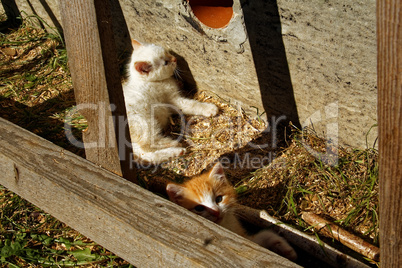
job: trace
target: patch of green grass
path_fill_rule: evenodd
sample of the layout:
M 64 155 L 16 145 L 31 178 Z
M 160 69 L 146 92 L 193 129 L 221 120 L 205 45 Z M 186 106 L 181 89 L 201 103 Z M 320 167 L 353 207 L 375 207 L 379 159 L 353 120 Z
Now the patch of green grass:
M 80 234 L 15 194 L 0 186 L 0 267 L 70 267 L 74 266 L 93 267 L 132 267 L 131 265 Z
M 40 28 L 35 24 L 38 20 L 45 24 L 38 16 L 24 16 L 21 27 L 6 34 L 0 34 L 0 116 L 79 155 L 84 157 L 84 151 L 71 144 L 66 137 L 66 131 L 71 131 L 76 140 L 82 141 L 81 131 L 86 128 L 86 120 L 78 113 L 69 113 L 75 105 L 75 101 L 71 77 L 68 69 L 66 48 L 63 40 L 58 31 L 49 27 L 45 30 Z M 65 131 L 65 123 L 71 126 Z M 65 122 L 66 115 L 70 115 L 67 122 Z
M 39 93 L 43 93 L 45 86 L 49 91 L 49 87 L 54 88 L 54 83 L 58 84 L 62 81 L 70 81 L 67 63 L 67 53 L 60 35 L 56 30 L 50 30 L 46 31 L 36 27 L 32 23 L 33 18 L 29 17 L 23 19 L 20 28 L 7 34 L 0 34 L 0 48 L 3 53 L 0 53 L 1 57 L 0 72 L 0 83 L 3 91 L 7 89 L 13 91 L 15 100 L 24 101 L 33 100 L 29 97 Z

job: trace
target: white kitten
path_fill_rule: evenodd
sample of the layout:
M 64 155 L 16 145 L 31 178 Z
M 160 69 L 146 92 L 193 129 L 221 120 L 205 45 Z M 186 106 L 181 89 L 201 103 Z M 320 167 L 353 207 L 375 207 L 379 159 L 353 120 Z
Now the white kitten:
M 168 124 L 170 115 L 174 112 L 192 115 L 213 116 L 217 114 L 218 109 L 214 104 L 201 102 L 183 97 L 180 94 L 177 82 L 173 77 L 174 72 L 177 66 L 177 59 L 166 50 L 159 46 L 151 44 L 141 44 L 133 39 L 133 46 L 134 48 L 128 68 L 128 80 L 123 85 L 123 89 L 127 113 L 130 134 L 133 147 L 134 159 L 155 164 L 160 163 L 185 152 L 185 148 L 179 146 L 179 142 L 168 137 L 162 135 L 163 128 Z

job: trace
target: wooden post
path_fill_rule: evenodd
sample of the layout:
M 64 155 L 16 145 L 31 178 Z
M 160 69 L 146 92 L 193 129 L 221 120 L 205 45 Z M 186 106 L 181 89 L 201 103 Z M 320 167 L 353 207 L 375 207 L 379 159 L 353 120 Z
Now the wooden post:
M 377 0 L 377 32 L 378 54 L 378 111 L 379 133 L 379 155 L 380 189 L 380 251 L 381 267 L 402 267 L 402 151 L 402 78 L 401 74 L 402 70 L 402 4 L 400 0 Z
M 109 2 L 101 0 L 88 1 L 76 0 L 61 0 L 60 5 L 69 60 L 69 65 L 72 77 L 77 104 L 81 112 L 88 121 L 88 128 L 83 134 L 86 155 L 87 159 L 131 181 L 136 182 L 135 168 L 130 166 L 132 159 L 131 143 L 127 125 L 125 123 L 127 119 L 124 100 L 118 67 L 116 51 L 112 29 L 112 25 Z
M 117 52 L 112 26 L 112 21 L 110 1 L 98 0 L 94 0 L 95 6 L 103 59 L 108 92 L 110 102 L 113 106 L 113 110 L 114 126 L 120 161 L 123 177 L 133 182 L 137 182 L 135 166 L 131 164 L 133 159 L 131 144 L 131 140 L 127 120 L 127 116 L 122 87 L 116 50 Z

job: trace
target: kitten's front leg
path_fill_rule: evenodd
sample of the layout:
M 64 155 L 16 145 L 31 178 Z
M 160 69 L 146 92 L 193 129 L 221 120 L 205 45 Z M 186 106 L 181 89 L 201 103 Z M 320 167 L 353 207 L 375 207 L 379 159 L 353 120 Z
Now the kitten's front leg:
M 151 147 L 154 148 L 160 149 L 163 148 L 174 147 L 178 147 L 180 143 L 179 142 L 178 140 L 174 140 L 169 137 L 166 137 L 158 134 L 151 138 Z
M 211 103 L 206 103 L 191 99 L 186 98 L 179 96 L 174 99 L 172 103 L 180 109 L 181 109 L 184 114 L 193 115 L 201 115 L 206 117 L 215 116 L 218 112 L 218 107 L 215 105 Z
M 129 113 L 129 126 L 130 134 L 132 142 L 139 144 L 143 149 L 147 150 L 151 150 L 162 149 L 172 147 L 178 147 L 180 143 L 177 139 L 175 140 L 162 134 L 163 125 L 160 122 L 164 116 L 160 116 L 159 118 L 153 117 L 148 114 L 135 114 Z
M 263 230 L 252 237 L 251 240 L 259 245 L 268 249 L 294 262 L 297 258 L 297 254 L 294 249 L 290 246 L 286 240 L 277 234 L 269 230 Z

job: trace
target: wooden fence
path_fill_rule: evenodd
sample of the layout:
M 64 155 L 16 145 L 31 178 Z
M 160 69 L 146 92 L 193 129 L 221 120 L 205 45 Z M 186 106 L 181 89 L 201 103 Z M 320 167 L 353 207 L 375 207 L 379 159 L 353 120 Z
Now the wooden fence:
M 110 146 L 99 146 L 86 149 L 87 161 L 5 120 L 0 119 L 0 156 L 1 184 L 13 191 L 136 266 L 159 267 L 198 266 L 217 267 L 295 267 L 296 265 L 214 224 L 196 216 L 182 208 L 129 182 L 136 180 L 135 170 L 129 168 L 126 144 L 119 144 L 118 129 L 103 118 L 111 118 L 112 112 L 109 105 L 104 105 L 105 109 L 83 111 L 89 125 L 88 129 L 84 134 L 84 142 L 108 141 Z M 402 267 L 402 222 L 399 218 L 402 213 L 402 149 L 402 135 L 400 129 L 402 122 L 402 84 L 401 80 L 402 60 L 402 27 L 401 2 L 397 0 L 377 0 L 378 68 L 378 105 L 380 168 L 380 199 L 381 267 Z M 111 30 L 110 10 L 106 1 L 61 0 L 60 4 L 71 72 L 78 104 L 115 104 L 117 108 L 112 115 L 126 117 Z
M 378 107 L 379 141 L 380 203 L 380 231 L 381 267 L 402 267 L 402 222 L 401 218 L 402 212 L 402 133 L 401 129 L 402 123 L 402 2 L 399 0 L 377 0 L 377 31 L 378 61 L 377 65 L 378 73 Z

